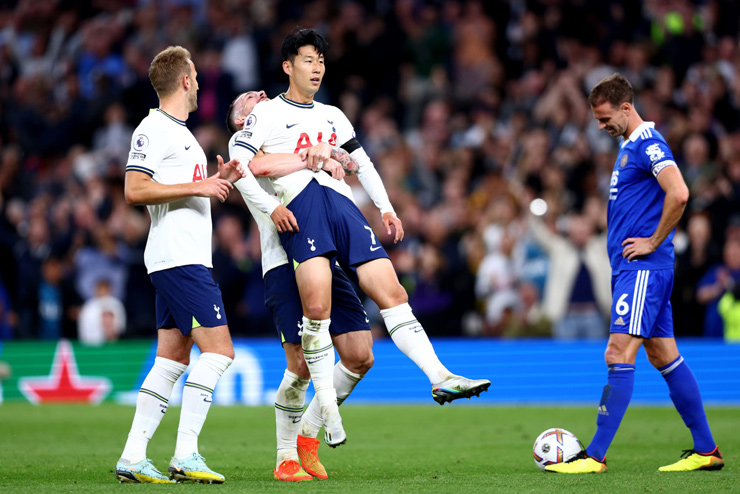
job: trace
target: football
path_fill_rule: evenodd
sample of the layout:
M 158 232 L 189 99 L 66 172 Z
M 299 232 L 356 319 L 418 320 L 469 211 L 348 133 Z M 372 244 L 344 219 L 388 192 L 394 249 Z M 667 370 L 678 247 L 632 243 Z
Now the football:
M 559 428 L 552 428 L 543 432 L 535 441 L 533 448 L 533 456 L 535 464 L 544 472 L 547 465 L 555 464 L 565 462 L 571 459 L 584 449 L 582 444 L 576 436 L 567 430 Z

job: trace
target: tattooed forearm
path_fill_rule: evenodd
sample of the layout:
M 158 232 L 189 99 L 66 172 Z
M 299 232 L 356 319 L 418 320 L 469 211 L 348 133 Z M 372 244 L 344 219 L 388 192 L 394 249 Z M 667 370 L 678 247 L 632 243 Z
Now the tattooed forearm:
M 347 175 L 353 175 L 357 173 L 359 166 L 358 162 L 351 157 L 343 148 L 333 147 L 331 153 L 331 158 L 339 162 Z

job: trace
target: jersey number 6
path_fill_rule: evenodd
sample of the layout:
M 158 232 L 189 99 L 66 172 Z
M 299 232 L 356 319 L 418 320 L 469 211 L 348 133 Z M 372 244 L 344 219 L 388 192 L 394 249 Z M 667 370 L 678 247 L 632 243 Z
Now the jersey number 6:
M 626 293 L 621 295 L 621 296 L 618 300 L 616 306 L 616 313 L 621 316 L 627 314 L 629 311 L 629 306 L 627 302 L 624 300 L 629 296 Z

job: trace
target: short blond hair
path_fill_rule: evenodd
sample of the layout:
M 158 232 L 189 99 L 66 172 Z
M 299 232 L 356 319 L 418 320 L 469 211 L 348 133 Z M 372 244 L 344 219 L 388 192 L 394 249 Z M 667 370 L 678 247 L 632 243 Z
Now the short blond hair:
M 190 64 L 191 55 L 188 50 L 180 46 L 170 46 L 155 56 L 149 68 L 149 78 L 152 85 L 160 98 L 168 96 L 175 92 L 178 87 L 179 81 L 183 75 L 192 75 Z

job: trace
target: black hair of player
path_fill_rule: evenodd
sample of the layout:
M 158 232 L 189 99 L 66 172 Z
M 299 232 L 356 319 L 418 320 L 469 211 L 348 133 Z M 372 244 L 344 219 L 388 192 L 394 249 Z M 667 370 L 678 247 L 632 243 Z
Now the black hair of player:
M 231 136 L 241 129 L 239 129 L 234 122 L 232 118 L 236 101 L 237 101 L 242 94 L 238 94 L 231 103 L 227 112 L 226 119 L 226 126 L 229 131 Z
M 306 46 L 313 46 L 319 55 L 324 55 L 328 50 L 328 43 L 326 39 L 314 29 L 310 28 L 298 28 L 292 32 L 283 40 L 281 48 L 281 53 L 284 61 L 289 61 L 292 63 L 297 55 L 300 48 Z

